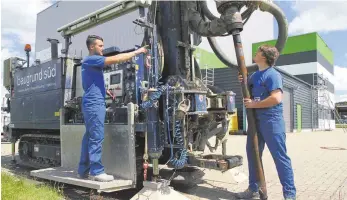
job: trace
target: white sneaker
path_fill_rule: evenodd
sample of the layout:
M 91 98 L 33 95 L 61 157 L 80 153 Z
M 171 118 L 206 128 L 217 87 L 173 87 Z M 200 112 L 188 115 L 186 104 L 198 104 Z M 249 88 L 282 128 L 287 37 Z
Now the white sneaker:
M 89 176 L 92 178 L 90 179 L 94 181 L 107 182 L 115 180 L 113 179 L 115 178 L 111 175 L 107 175 L 106 173 L 102 173 L 104 174 L 100 174 L 95 176 Z

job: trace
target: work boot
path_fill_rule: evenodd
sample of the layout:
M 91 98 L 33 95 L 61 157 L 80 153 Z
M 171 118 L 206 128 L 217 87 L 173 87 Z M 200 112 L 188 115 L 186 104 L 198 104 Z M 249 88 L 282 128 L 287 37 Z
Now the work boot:
M 235 194 L 236 198 L 241 199 L 245 199 L 258 198 L 260 197 L 258 192 L 255 192 L 251 190 L 248 188 L 243 192 L 237 193 Z
M 103 173 L 95 176 L 91 176 L 91 180 L 95 181 L 106 182 L 113 181 L 114 179 L 115 178 L 111 175 L 105 174 L 107 173 Z

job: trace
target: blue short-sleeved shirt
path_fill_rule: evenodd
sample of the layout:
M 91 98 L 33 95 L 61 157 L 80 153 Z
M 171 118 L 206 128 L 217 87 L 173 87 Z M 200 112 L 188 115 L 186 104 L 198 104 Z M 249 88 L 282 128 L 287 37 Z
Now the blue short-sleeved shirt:
M 105 63 L 105 56 L 93 55 L 92 56 L 88 56 L 83 60 L 81 74 L 82 72 L 82 85 L 84 92 L 83 99 L 83 103 L 101 103 L 105 102 L 105 94 L 106 94 L 104 81 L 103 70 Z
M 258 71 L 252 74 L 248 82 L 250 86 L 252 94 L 251 96 L 253 100 L 257 101 L 261 101 L 265 99 L 270 96 L 271 92 L 279 88 L 283 93 L 283 86 L 282 77 L 280 73 L 275 69 L 272 66 L 262 71 Z M 255 109 L 256 117 L 258 123 L 262 130 L 267 131 L 280 131 L 284 130 L 283 110 L 283 106 L 282 102 L 272 107 Z

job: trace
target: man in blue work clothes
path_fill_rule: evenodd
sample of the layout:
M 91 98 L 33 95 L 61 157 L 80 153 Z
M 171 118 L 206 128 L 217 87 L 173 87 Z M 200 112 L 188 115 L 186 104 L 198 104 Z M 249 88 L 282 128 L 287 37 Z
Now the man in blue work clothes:
M 287 153 L 286 144 L 285 122 L 283 116 L 283 109 L 282 100 L 283 86 L 281 74 L 272 67 L 279 55 L 279 53 L 276 48 L 268 45 L 260 46 L 254 58 L 254 61 L 260 69 L 251 75 L 248 82 L 251 92 L 251 99 L 245 99 L 245 108 L 255 108 L 256 121 L 259 141 L 259 152 L 261 157 L 266 144 L 274 160 L 281 184 L 285 200 L 294 200 L 296 197 L 296 189 L 294 183 L 294 178 L 291 161 Z M 259 195 L 259 190 L 256 179 L 256 175 L 254 159 L 252 157 L 252 145 L 249 137 L 247 137 L 247 143 L 246 148 L 248 161 L 249 177 L 249 186 L 246 191 L 236 194 L 238 198 L 246 199 L 256 197 Z M 242 81 L 242 75 L 238 78 Z
M 103 40 L 100 36 L 92 35 L 86 39 L 86 44 L 90 54 L 82 61 L 82 85 L 84 92 L 82 103 L 82 109 L 86 130 L 82 141 L 81 154 L 78 170 L 79 178 L 86 178 L 90 175 L 91 179 L 97 181 L 111 181 L 114 179 L 112 175 L 107 175 L 104 170 L 104 167 L 101 162 L 102 154 L 102 146 L 104 138 L 104 123 L 106 111 L 105 102 L 105 94 L 106 92 L 103 74 L 103 68 L 105 65 L 109 65 L 126 61 L 139 54 L 147 52 L 146 48 L 143 47 L 133 52 L 120 54 L 109 57 L 104 57 L 102 53 L 104 47 Z

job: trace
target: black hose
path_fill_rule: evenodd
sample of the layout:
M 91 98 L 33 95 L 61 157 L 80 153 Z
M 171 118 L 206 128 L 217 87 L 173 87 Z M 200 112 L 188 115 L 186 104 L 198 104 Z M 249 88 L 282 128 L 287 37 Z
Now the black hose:
M 216 39 L 213 37 L 207 37 L 209 43 L 212 49 L 215 53 L 218 58 L 226 65 L 229 67 L 237 67 L 237 65 L 232 62 L 223 52 L 223 51 L 219 46 L 217 43 Z
M 288 24 L 285 16 L 278 6 L 272 3 L 269 3 L 265 1 L 264 0 L 260 6 L 260 10 L 265 11 L 271 13 L 276 19 L 278 24 L 279 30 L 278 38 L 275 46 L 278 50 L 280 54 L 281 53 L 285 45 L 287 38 Z M 231 61 L 223 52 L 217 43 L 217 41 L 212 37 L 207 37 L 209 43 L 212 49 L 216 55 L 223 63 L 229 67 L 237 67 L 237 64 Z M 254 71 L 259 67 L 254 63 L 248 66 L 247 67 L 248 71 Z M 206 17 L 205 20 L 207 20 Z
M 203 1 L 198 1 L 199 4 L 202 11 L 203 16 L 207 17 L 210 21 L 218 19 L 209 9 L 207 5 L 207 4 L 206 0 L 201 0 Z M 242 19 L 246 19 L 243 23 L 243 25 L 245 25 L 249 19 L 252 13 L 254 12 L 255 8 L 254 6 L 248 8 L 241 14 L 242 18 Z M 219 36 L 223 37 L 231 35 L 231 33 L 226 33 L 228 34 L 220 35 Z
M 201 79 L 202 78 L 201 74 L 200 67 L 195 57 L 194 58 L 194 63 L 195 77 Z
M 210 21 L 205 21 L 197 10 L 196 5 L 197 7 L 197 3 L 193 1 L 187 1 L 189 23 L 191 29 L 198 34 L 205 37 L 218 36 L 222 35 L 227 32 L 227 26 L 223 20 L 219 18 L 216 18 Z
M 213 37 L 207 37 L 209 43 L 212 49 L 216 55 L 223 63 L 229 67 L 234 68 L 232 67 L 237 68 L 238 66 L 238 65 L 233 63 L 223 52 L 217 43 L 216 39 Z M 248 66 L 247 67 L 247 71 L 256 71 L 258 68 L 257 64 L 254 63 Z
M 203 15 L 207 17 L 210 21 L 218 19 L 219 18 L 215 16 L 209 9 L 207 5 L 207 1 L 205 0 L 201 0 L 203 1 L 198 1 L 202 10 Z M 246 23 L 253 12 L 254 12 L 255 8 L 254 7 L 251 7 L 247 8 L 243 13 L 242 11 L 241 17 L 242 15 L 242 19 L 246 19 Z
M 275 47 L 276 45 L 276 47 L 280 54 L 281 53 L 284 47 L 287 40 L 288 34 L 288 25 L 286 17 L 282 11 L 276 4 L 267 2 L 268 1 L 262 1 L 262 2 L 259 7 L 261 9 L 260 10 L 268 12 L 272 14 L 275 18 L 278 24 L 279 31 L 278 36 L 278 37 Z
M 254 9 L 252 8 L 247 8 L 241 15 L 242 19 L 249 18 L 254 11 Z
M 215 16 L 209 9 L 207 5 L 207 4 L 206 0 L 201 0 L 203 1 L 198 1 L 202 10 L 204 16 L 206 16 L 209 20 L 213 21 L 212 20 L 218 19 L 219 18 Z
M 255 10 L 254 8 L 251 9 L 249 8 L 241 14 L 243 20 L 244 19 L 246 20 L 244 21 L 243 22 L 243 26 L 245 26 L 245 25 L 248 21 L 249 20 L 251 15 Z M 232 35 L 232 33 L 229 33 L 225 34 L 220 36 L 220 37 L 224 37 Z

